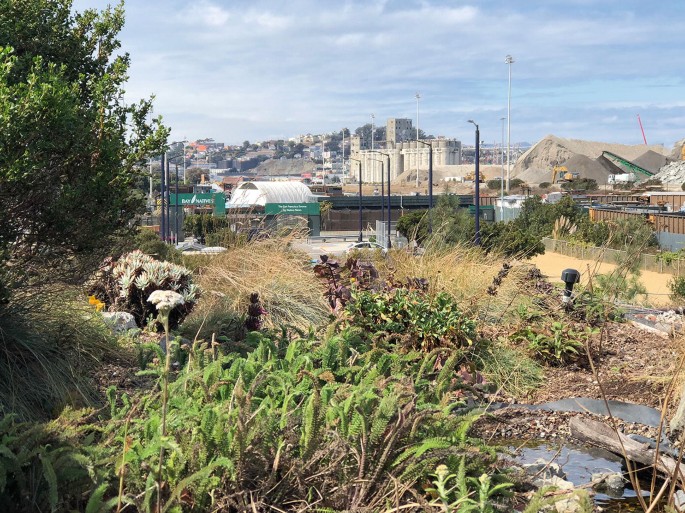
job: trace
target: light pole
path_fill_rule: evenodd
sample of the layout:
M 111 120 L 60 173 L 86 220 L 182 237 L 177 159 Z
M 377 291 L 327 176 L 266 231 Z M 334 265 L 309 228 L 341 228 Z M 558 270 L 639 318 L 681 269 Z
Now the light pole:
M 387 248 L 390 249 L 391 247 L 391 196 L 391 172 L 390 155 L 376 150 L 375 152 L 386 157 L 387 161 L 387 214 Z M 382 181 L 383 179 L 382 175 L 381 177 Z
M 480 133 L 478 124 L 471 120 L 467 121 L 476 127 L 475 138 L 475 202 L 475 237 L 474 241 L 476 246 L 480 246 L 480 195 L 479 186 L 480 182 L 479 167 Z
M 500 183 L 501 187 L 500 202 L 500 221 L 503 221 L 503 207 L 504 185 L 504 122 L 506 118 L 503 117 L 499 119 L 502 123 L 501 153 L 501 172 Z
M 342 176 L 343 174 L 342 180 L 344 184 L 345 182 L 345 130 L 343 127 L 342 132 Z
M 432 220 L 433 198 L 433 160 L 432 143 L 423 141 L 417 139 L 416 143 L 422 144 L 429 147 L 428 174 L 428 182 L 429 212 L 428 216 L 429 220 L 429 233 L 432 233 Z M 417 160 L 418 158 L 418 146 L 417 144 Z
M 358 191 L 359 199 L 359 231 L 358 242 L 362 242 L 363 238 L 363 232 L 362 209 L 362 161 L 359 159 L 351 158 L 350 156 L 349 160 L 356 161 L 359 165 L 359 193 Z
M 418 91 L 415 96 L 417 105 L 417 119 L 416 134 L 416 138 L 417 144 L 419 141 L 419 102 L 421 97 Z M 419 186 L 419 157 L 418 144 L 417 146 L 417 166 L 416 185 L 417 190 Z
M 371 158 L 371 160 L 375 162 L 377 161 L 381 163 L 381 222 L 384 223 L 385 221 L 385 207 L 384 203 L 385 195 L 385 182 L 383 178 L 384 165 L 384 161 L 381 159 L 377 159 Z M 372 150 L 373 153 L 376 153 L 376 150 Z
M 165 212 L 165 184 L 166 166 L 165 162 L 166 156 L 166 152 L 161 154 L 160 163 L 160 235 L 163 242 L 166 242 L 166 235 Z
M 511 100 L 511 66 L 515 61 L 511 55 L 506 55 L 505 63 L 509 65 L 508 72 L 508 95 L 507 118 L 507 126 L 508 124 L 507 133 L 507 191 L 509 194 L 510 188 L 510 153 L 511 135 L 510 128 L 511 130 L 510 122 Z
M 375 150 L 374 149 L 374 143 L 375 121 L 375 116 L 372 112 L 371 117 L 372 122 L 371 125 L 371 151 Z M 375 161 L 373 165 L 372 163 L 372 173 L 371 171 L 372 180 L 370 181 L 374 182 L 376 177 L 375 172 Z

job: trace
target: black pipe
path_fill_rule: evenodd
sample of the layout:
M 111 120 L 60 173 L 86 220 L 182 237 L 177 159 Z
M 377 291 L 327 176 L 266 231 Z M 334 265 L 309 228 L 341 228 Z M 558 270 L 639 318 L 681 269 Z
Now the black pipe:
M 480 187 L 479 160 L 479 137 L 480 137 L 478 124 L 476 127 L 476 135 L 475 158 L 476 159 L 475 166 L 475 241 L 475 245 L 480 247 Z

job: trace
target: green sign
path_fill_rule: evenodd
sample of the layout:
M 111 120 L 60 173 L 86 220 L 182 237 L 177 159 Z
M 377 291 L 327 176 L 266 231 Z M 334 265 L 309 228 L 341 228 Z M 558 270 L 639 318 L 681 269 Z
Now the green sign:
M 170 205 L 184 207 L 212 207 L 216 215 L 225 214 L 225 194 L 218 192 L 220 193 L 192 193 L 170 194 Z
M 176 194 L 170 194 L 170 204 L 176 206 L 213 206 L 215 202 L 214 194 L 210 193 L 182 193 L 178 195 L 178 202 Z
M 286 214 L 293 215 L 314 215 L 312 216 L 320 215 L 320 207 L 318 202 L 314 203 L 267 203 L 265 206 L 265 214 L 270 215 Z

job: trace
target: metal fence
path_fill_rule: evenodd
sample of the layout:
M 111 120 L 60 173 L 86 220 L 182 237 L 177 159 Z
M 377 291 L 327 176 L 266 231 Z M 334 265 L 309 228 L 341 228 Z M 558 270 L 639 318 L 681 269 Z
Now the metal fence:
M 679 276 L 685 272 L 685 260 L 681 259 L 667 259 L 654 254 L 641 254 L 637 256 L 624 251 L 600 247 L 588 246 L 567 241 L 548 238 L 543 238 L 543 242 L 546 252 L 551 252 L 581 259 L 613 264 L 619 264 L 629 258 L 632 259 L 639 258 L 639 268 L 643 270 L 669 274 Z

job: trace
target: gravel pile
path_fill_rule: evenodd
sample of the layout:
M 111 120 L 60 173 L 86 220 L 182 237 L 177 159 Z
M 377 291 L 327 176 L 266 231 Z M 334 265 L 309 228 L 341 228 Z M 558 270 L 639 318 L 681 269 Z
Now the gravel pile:
M 550 134 L 533 146 L 518 159 L 512 171 L 512 176 L 518 177 L 529 183 L 537 183 L 550 181 L 553 166 L 571 162 L 572 166 L 566 164 L 570 171 L 575 171 L 581 173 L 581 177 L 593 178 L 600 183 L 605 183 L 609 172 L 603 165 L 589 164 L 599 158 L 603 151 L 609 151 L 631 161 L 639 159 L 644 159 L 642 167 L 659 169 L 659 157 L 666 158 L 669 152 L 662 146 L 626 145 L 559 138 Z M 585 156 L 589 160 L 570 161 L 577 156 Z M 571 169 L 574 164 L 580 169 Z
M 633 163 L 653 173 L 657 173 L 658 171 L 672 160 L 662 154 L 649 150 L 633 161 Z
M 676 161 L 668 164 L 662 168 L 660 170 L 653 178 L 659 179 L 663 184 L 670 183 L 680 184 L 685 183 L 685 161 Z

